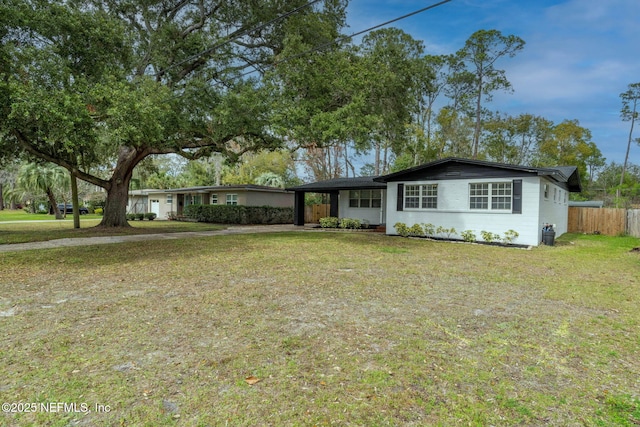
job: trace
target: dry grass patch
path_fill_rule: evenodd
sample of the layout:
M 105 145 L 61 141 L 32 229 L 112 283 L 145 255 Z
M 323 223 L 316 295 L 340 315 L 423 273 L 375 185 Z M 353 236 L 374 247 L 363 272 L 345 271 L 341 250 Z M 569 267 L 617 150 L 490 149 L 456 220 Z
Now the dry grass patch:
M 221 229 L 225 226 L 201 223 L 170 221 L 132 221 L 129 228 L 108 228 L 96 227 L 101 219 L 86 219 L 82 218 L 80 223 L 81 229 L 73 229 L 73 221 L 35 221 L 20 223 L 0 223 L 0 244 L 8 244 L 45 241 L 66 238 L 74 238 L 129 235 L 142 234 L 167 233 L 193 231 L 205 231 Z
M 417 425 L 634 425 L 640 422 L 640 372 L 639 337 L 640 257 L 627 251 L 640 243 L 636 240 L 573 236 L 574 244 L 562 239 L 559 247 L 524 250 L 396 238 L 370 234 L 290 233 L 274 235 L 244 235 L 74 248 L 0 255 L 1 359 L 0 393 L 5 402 L 69 402 L 110 405 L 109 413 L 43 413 L 3 414 L 2 422 L 11 425 Z

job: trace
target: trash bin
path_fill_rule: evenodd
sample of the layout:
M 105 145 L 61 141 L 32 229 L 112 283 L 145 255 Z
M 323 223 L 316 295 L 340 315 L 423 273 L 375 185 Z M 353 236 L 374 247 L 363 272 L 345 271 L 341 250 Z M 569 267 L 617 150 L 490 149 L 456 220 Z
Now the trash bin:
M 542 235 L 542 241 L 545 245 L 549 246 L 553 246 L 554 244 L 555 236 L 555 232 L 552 228 L 551 230 L 543 230 Z

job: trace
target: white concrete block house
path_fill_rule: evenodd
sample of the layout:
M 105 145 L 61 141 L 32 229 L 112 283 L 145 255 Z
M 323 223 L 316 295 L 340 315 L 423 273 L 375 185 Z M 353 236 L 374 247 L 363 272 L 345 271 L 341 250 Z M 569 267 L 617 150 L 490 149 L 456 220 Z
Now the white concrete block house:
M 365 219 L 371 224 L 386 224 L 386 234 L 397 234 L 393 225 L 399 222 L 407 225 L 431 223 L 436 227 L 455 228 L 458 233 L 471 229 L 481 241 L 481 230 L 501 235 L 510 230 L 516 230 L 520 235 L 513 243 L 536 246 L 540 243 L 544 224 L 554 224 L 557 237 L 567 232 L 569 192 L 581 192 L 580 181 L 576 167 L 555 167 L 545 168 L 513 165 L 458 158 L 447 158 L 379 177 L 355 178 L 345 178 L 308 184 L 288 189 L 295 191 L 295 225 L 304 225 L 304 192 L 330 193 L 331 197 L 331 216 Z

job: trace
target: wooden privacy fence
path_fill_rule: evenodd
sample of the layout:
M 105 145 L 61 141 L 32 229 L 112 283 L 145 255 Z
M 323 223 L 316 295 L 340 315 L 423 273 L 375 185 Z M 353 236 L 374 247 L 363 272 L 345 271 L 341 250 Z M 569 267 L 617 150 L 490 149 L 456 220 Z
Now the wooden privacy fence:
M 606 208 L 597 208 L 569 207 L 568 228 L 568 232 L 599 233 L 612 236 L 624 234 L 640 237 L 640 210 L 633 210 Z
M 627 211 L 627 234 L 636 237 L 640 237 L 640 209 L 631 209 Z
M 330 217 L 330 204 L 320 204 L 316 205 L 305 206 L 305 223 L 318 223 L 320 218 L 326 217 Z

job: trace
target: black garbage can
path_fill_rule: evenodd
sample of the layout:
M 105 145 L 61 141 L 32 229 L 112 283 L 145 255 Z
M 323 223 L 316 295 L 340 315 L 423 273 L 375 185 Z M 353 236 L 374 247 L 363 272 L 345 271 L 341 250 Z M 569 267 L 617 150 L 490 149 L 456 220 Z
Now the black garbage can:
M 555 237 L 555 232 L 552 228 L 551 230 L 543 230 L 542 235 L 542 241 L 545 245 L 549 246 L 553 246 L 554 245 Z

